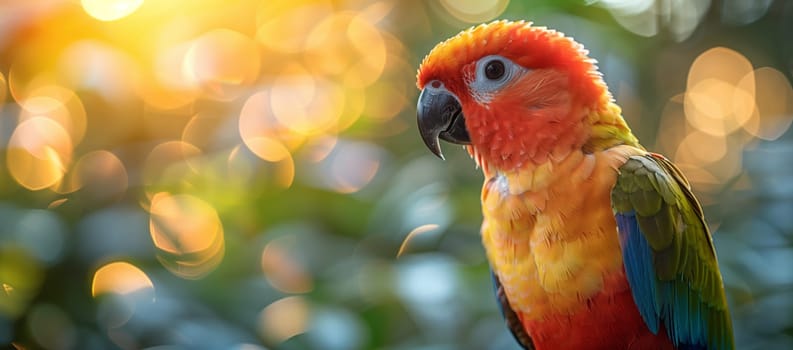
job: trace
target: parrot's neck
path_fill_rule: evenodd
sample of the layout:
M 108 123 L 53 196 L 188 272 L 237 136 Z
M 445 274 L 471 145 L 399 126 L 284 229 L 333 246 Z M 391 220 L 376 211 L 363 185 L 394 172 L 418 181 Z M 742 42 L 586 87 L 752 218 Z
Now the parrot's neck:
M 530 132 L 531 128 L 526 127 L 519 122 L 510 121 L 509 118 L 490 118 L 489 125 L 485 131 L 472 136 L 472 145 L 466 148 L 471 156 L 482 169 L 487 178 L 496 172 L 527 171 L 532 172 L 547 166 L 550 162 L 565 159 L 571 152 L 581 149 L 587 137 L 587 132 L 582 121 L 560 125 L 548 126 L 557 130 L 552 131 Z
M 620 145 L 625 145 L 642 148 L 622 117 L 620 107 L 611 101 L 610 95 L 604 94 L 598 106 L 593 108 L 578 107 L 550 108 L 546 110 L 533 111 L 533 115 L 520 116 L 494 108 L 487 109 L 471 115 L 467 120 L 467 126 L 471 131 L 472 145 L 465 147 L 478 166 L 482 168 L 487 179 L 497 173 L 522 172 L 545 174 L 550 166 L 567 158 L 571 153 L 580 152 L 587 154 L 605 150 Z M 554 122 L 548 122 L 547 114 L 561 113 L 568 114 L 565 118 L 551 118 Z

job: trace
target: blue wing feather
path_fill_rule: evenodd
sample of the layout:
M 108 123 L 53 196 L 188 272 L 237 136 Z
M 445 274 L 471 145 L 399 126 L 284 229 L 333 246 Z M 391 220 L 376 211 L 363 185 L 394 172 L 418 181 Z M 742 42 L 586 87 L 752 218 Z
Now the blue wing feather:
M 623 255 L 623 261 L 634 300 L 646 324 L 652 333 L 657 334 L 659 330 L 661 320 L 672 342 L 680 349 L 704 349 L 707 342 L 707 336 L 704 331 L 708 326 L 708 319 L 702 317 L 700 308 L 704 306 L 698 293 L 679 281 L 660 281 L 656 278 L 651 248 L 640 229 L 634 212 L 628 212 L 615 214 L 618 226 Z
M 633 211 L 615 214 L 623 255 L 623 262 L 634 299 L 645 322 L 652 333 L 657 335 L 659 327 L 658 312 L 661 306 L 657 304 L 659 300 L 656 295 L 655 275 L 651 253 L 647 240 L 641 234 Z
M 677 349 L 727 350 L 734 348 L 731 324 L 710 237 L 703 220 L 701 210 L 681 173 L 663 157 L 655 155 L 631 157 L 620 169 L 617 184 L 612 192 L 612 200 L 626 274 L 635 303 L 648 329 L 655 335 L 663 329 Z M 705 247 L 701 251 L 695 247 Z

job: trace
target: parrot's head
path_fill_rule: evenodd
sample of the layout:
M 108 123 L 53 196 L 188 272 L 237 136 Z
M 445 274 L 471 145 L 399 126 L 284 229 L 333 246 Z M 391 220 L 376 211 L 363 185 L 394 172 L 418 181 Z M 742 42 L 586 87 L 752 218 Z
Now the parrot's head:
M 563 156 L 573 149 L 585 147 L 591 133 L 593 120 L 591 116 L 609 105 L 611 97 L 592 59 L 587 56 L 587 51 L 578 43 L 558 32 L 524 22 L 497 21 L 471 28 L 439 44 L 425 57 L 418 71 L 417 85 L 421 92 L 417 106 L 418 125 L 422 138 L 429 149 L 443 159 L 438 139 L 465 145 L 476 161 L 486 167 L 508 170 L 532 163 L 538 165 L 548 161 L 548 157 Z

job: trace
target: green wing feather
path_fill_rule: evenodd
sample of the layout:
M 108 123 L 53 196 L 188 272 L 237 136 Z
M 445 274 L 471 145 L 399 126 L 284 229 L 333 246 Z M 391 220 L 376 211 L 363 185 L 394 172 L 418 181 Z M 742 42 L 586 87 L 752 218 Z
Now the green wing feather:
M 634 299 L 645 322 L 654 334 L 663 326 L 673 343 L 680 349 L 733 349 L 734 345 L 731 322 L 711 235 L 704 221 L 702 209 L 690 190 L 690 185 L 679 170 L 663 156 L 652 154 L 633 156 L 621 167 L 617 182 L 612 192 L 612 206 L 618 225 L 624 265 Z

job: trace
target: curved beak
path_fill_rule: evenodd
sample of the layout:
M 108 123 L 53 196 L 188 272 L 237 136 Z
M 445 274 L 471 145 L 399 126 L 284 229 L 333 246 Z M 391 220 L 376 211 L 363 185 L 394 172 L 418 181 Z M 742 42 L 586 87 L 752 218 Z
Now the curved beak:
M 439 143 L 439 139 L 458 144 L 470 144 L 470 138 L 465 126 L 464 116 L 462 112 L 462 107 L 456 96 L 447 90 L 438 81 L 431 81 L 422 91 L 417 102 L 417 114 L 418 128 L 423 141 L 430 151 L 440 158 L 444 159 Z

